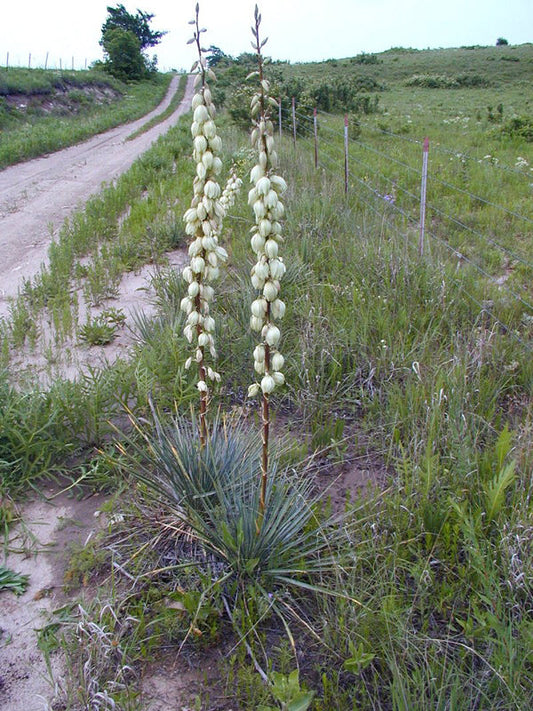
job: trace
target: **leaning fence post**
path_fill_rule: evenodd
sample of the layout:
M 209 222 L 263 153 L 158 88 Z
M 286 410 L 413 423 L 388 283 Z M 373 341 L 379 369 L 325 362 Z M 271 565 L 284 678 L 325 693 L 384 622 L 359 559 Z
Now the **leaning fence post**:
M 292 97 L 292 115 L 293 137 L 293 143 L 295 147 L 296 145 L 296 124 L 295 103 L 295 97 Z
M 349 174 L 348 151 L 348 116 L 349 115 L 345 114 L 344 121 L 344 169 L 345 167 L 344 174 L 345 172 L 344 181 L 344 187 L 345 195 L 349 194 L 348 193 L 348 178 Z
M 420 212 L 420 223 L 419 246 L 419 255 L 423 257 L 424 251 L 425 227 L 426 199 L 428 163 L 429 143 L 429 139 L 427 136 L 424 140 L 423 149 L 423 162 L 422 166 L 421 189 Z
M 316 106 L 313 111 L 313 117 L 314 139 L 314 159 L 315 169 L 319 168 L 318 167 L 318 134 L 317 111 Z
M 29 53 L 28 64 L 28 68 L 31 69 L 31 53 Z

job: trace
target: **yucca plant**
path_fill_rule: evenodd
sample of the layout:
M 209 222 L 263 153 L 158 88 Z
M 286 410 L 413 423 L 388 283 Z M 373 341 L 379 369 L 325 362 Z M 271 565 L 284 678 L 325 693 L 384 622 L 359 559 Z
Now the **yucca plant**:
M 226 577 L 244 584 L 250 583 L 268 597 L 277 589 L 288 585 L 303 588 L 313 588 L 316 577 L 331 572 L 339 562 L 334 554 L 344 533 L 336 521 L 321 522 L 316 514 L 317 499 L 312 492 L 312 478 L 277 469 L 276 461 L 271 462 L 271 471 L 276 475 L 269 478 L 264 492 L 261 477 L 261 446 L 243 421 L 232 422 L 215 416 L 204 446 L 200 442 L 198 434 L 199 423 L 175 416 L 165 423 L 156 411 L 152 410 L 153 425 L 150 431 L 145 422 L 141 424 L 132 417 L 133 426 L 139 437 L 126 438 L 119 446 L 122 466 L 186 525 L 187 529 L 222 566 Z M 257 518 L 263 494 L 265 505 L 261 528 L 257 530 Z
M 269 94 L 269 83 L 264 76 L 264 62 L 261 51 L 266 41 L 260 41 L 260 30 L 261 16 L 256 4 L 252 30 L 254 38 L 253 46 L 256 52 L 258 70 L 250 75 L 258 78 L 258 90 L 251 102 L 253 128 L 251 136 L 252 145 L 256 149 L 258 162 L 251 171 L 250 178 L 253 186 L 249 193 L 249 203 L 253 208 L 256 225 L 251 240 L 251 247 L 258 259 L 251 272 L 252 286 L 260 292 L 251 305 L 250 327 L 261 334 L 261 342 L 254 350 L 254 369 L 262 377 L 260 382 L 252 384 L 248 391 L 249 396 L 261 395 L 262 435 L 262 464 L 261 473 L 262 483 L 257 524 L 258 532 L 265 514 L 267 481 L 269 475 L 270 395 L 276 387 L 284 384 L 285 378 L 282 372 L 284 358 L 278 349 L 281 333 L 275 322 L 284 316 L 285 304 L 279 297 L 281 280 L 287 269 L 279 253 L 279 245 L 283 242 L 281 220 L 285 211 L 280 198 L 286 188 L 285 180 L 276 174 L 278 159 L 274 147 L 274 129 L 270 110 L 278 104 Z
M 190 207 L 184 215 L 185 230 L 191 239 L 189 246 L 190 264 L 184 268 L 182 275 L 187 284 L 187 295 L 182 299 L 181 308 L 188 315 L 184 333 L 194 349 L 194 354 L 185 362 L 188 369 L 195 361 L 198 371 L 197 387 L 200 397 L 200 440 L 203 447 L 207 436 L 207 426 L 206 417 L 210 399 L 208 382 L 220 381 L 220 376 L 208 363 L 208 354 L 214 362 L 217 355 L 214 338 L 215 322 L 209 311 L 209 305 L 215 295 L 211 284 L 219 277 L 219 268 L 227 259 L 227 251 L 218 244 L 224 210 L 220 201 L 221 189 L 217 179 L 223 165 L 219 155 L 222 145 L 214 119 L 216 112 L 209 85 L 209 80 L 214 80 L 214 74 L 208 66 L 201 44 L 201 34 L 206 30 L 199 27 L 199 5 L 195 4 L 195 18 L 189 23 L 195 26 L 193 37 L 189 42 L 197 44 L 198 58 L 192 70 L 197 72 L 194 84 L 199 87 L 192 100 L 193 116 L 191 131 L 193 142 L 193 158 L 196 164 L 196 175 L 193 182 L 193 196 Z

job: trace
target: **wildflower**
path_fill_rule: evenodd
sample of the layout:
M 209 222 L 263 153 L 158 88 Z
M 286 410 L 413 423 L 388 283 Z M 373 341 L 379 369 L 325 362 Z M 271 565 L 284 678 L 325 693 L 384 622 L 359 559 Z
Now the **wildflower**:
M 216 356 L 214 333 L 215 322 L 209 314 L 209 304 L 215 294 L 210 284 L 219 276 L 219 268 L 227 259 L 227 252 L 217 243 L 225 210 L 221 202 L 221 189 L 216 179 L 223 165 L 218 155 L 222 147 L 214 119 L 216 113 L 208 81 L 215 78 L 212 70 L 208 69 L 200 43 L 200 30 L 198 20 L 199 8 L 196 4 L 195 30 L 192 42 L 196 42 L 199 58 L 191 71 L 196 71 L 195 86 L 199 88 L 192 99 L 193 117 L 191 132 L 193 143 L 193 158 L 196 164 L 196 175 L 193 182 L 193 196 L 190 208 L 184 213 L 185 230 L 191 239 L 189 246 L 190 264 L 183 269 L 182 276 L 188 285 L 187 294 L 182 300 L 180 306 L 187 316 L 183 333 L 192 347 L 194 355 L 186 361 L 186 369 L 196 362 L 198 369 L 197 388 L 200 394 L 200 435 L 203 444 L 206 436 L 205 416 L 209 398 L 209 381 L 219 381 L 221 376 L 206 363 L 207 352 L 214 360 Z
M 264 76 L 261 49 L 265 42 L 260 42 L 259 31 L 261 17 L 256 4 L 255 11 L 254 46 L 257 53 L 259 88 L 250 101 L 253 126 L 251 142 L 257 156 L 257 162 L 250 172 L 251 189 L 247 198 L 255 217 L 255 226 L 252 231 L 251 246 L 257 260 L 251 271 L 252 286 L 260 292 L 251 305 L 250 327 L 261 334 L 262 341 L 253 351 L 255 372 L 262 376 L 260 383 L 255 382 L 248 389 L 249 398 L 262 394 L 262 456 L 261 469 L 262 477 L 258 516 L 256 527 L 259 532 L 264 517 L 268 469 L 269 415 L 269 395 L 278 387 L 284 384 L 285 377 L 281 370 L 284 364 L 284 358 L 278 350 L 281 333 L 274 321 L 282 318 L 285 312 L 285 305 L 279 297 L 280 283 L 286 268 L 278 249 L 282 241 L 282 226 L 280 222 L 284 214 L 284 206 L 281 199 L 286 188 L 285 180 L 276 174 L 277 156 L 274 147 L 274 129 L 270 115 L 271 107 L 278 104 L 269 96 L 269 82 Z

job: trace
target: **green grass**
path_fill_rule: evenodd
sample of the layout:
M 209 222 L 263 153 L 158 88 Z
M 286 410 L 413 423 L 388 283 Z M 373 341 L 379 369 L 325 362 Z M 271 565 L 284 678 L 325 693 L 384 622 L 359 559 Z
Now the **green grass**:
M 55 90 L 63 90 L 73 87 L 80 87 L 93 85 L 114 88 L 118 91 L 123 90 L 124 85 L 106 73 L 95 70 L 75 71 L 66 71 L 35 69 L 28 69 L 15 67 L 0 71 L 0 96 L 14 94 L 30 96 L 36 94 L 53 94 Z
M 125 518 L 104 543 L 121 568 L 108 569 L 111 585 L 99 591 L 101 604 L 91 611 L 93 637 L 76 660 L 77 669 L 96 659 L 95 680 L 82 679 L 80 695 L 117 680 L 124 685 L 104 687 L 119 703 L 136 698 L 121 674 L 126 665 L 157 659 L 162 646 L 185 654 L 216 646 L 232 633 L 235 645 L 220 676 L 230 679 L 225 693 L 235 697 L 235 707 L 256 708 L 273 700 L 249 658 L 262 661 L 268 678 L 281 684 L 298 665 L 300 686 L 314 691 L 313 711 L 443 709 L 528 710 L 533 704 L 532 619 L 532 408 L 531 311 L 491 279 L 507 266 L 497 259 L 494 244 L 474 241 L 452 228 L 436 233 L 467 257 L 483 258 L 488 277 L 430 236 L 431 249 L 420 258 L 413 224 L 364 188 L 363 181 L 384 195 L 392 182 L 414 191 L 409 172 L 389 158 L 418 166 L 420 147 L 389 135 L 420 138 L 431 127 L 433 175 L 517 213 L 529 216 L 526 183 L 519 173 L 501 170 L 531 149 L 524 137 L 507 138 L 482 107 L 492 102 L 526 111 L 518 92 L 531 51 L 527 47 L 430 52 L 398 51 L 382 54 L 383 65 L 338 61 L 342 71 L 373 72 L 391 86 L 379 96 L 388 114 L 361 116 L 361 141 L 376 151 L 350 144 L 353 180 L 345 198 L 342 168 L 315 170 L 309 143 L 300 138 L 295 151 L 288 136 L 281 141 L 282 172 L 288 184 L 283 252 L 287 268 L 281 291 L 288 308 L 281 327 L 287 387 L 273 399 L 277 428 L 292 435 L 295 445 L 285 456 L 298 475 L 300 458 L 317 444 L 328 451 L 315 456 L 315 467 L 336 473 L 356 466 L 363 453 L 380 465 L 384 491 L 374 494 L 353 492 L 345 510 L 342 564 L 333 574 L 321 567 L 319 551 L 310 587 L 274 588 L 275 604 L 293 612 L 287 632 L 271 604 L 253 588 L 254 556 L 242 555 L 253 507 L 242 512 L 241 529 L 221 504 L 210 529 L 206 503 L 195 488 L 190 498 L 202 514 L 193 546 L 175 519 L 184 501 L 147 502 L 145 485 L 162 467 L 153 458 L 162 430 L 150 442 L 134 436 L 124 455 L 109 448 L 110 421 L 119 417 L 125 404 L 143 423 L 151 419 L 151 404 L 186 417 L 198 394 L 183 365 L 189 354 L 179 307 L 185 288 L 176 273 L 164 267 L 163 255 L 181 236 L 180 216 L 189 204 L 192 170 L 187 117 L 166 135 L 124 176 L 67 223 L 51 252 L 50 267 L 24 289 L 4 330 L 4 354 L 28 332 L 39 315 L 60 304 L 69 286 L 90 283 L 86 299 L 103 297 L 124 271 L 156 260 L 157 318 L 136 317 L 137 344 L 130 361 L 88 374 L 77 383 L 59 381 L 47 392 L 22 395 L 8 389 L 10 437 L 4 449 L 24 465 L 17 476 L 20 487 L 64 460 L 67 450 L 95 446 L 107 451 L 85 466 L 86 481 L 115 487 L 137 450 L 141 482 L 119 503 Z M 245 189 L 226 219 L 222 242 L 230 254 L 228 271 L 216 288 L 215 315 L 223 388 L 215 404 L 259 419 L 244 396 L 253 376 L 253 337 L 249 331 L 250 216 Z M 430 201 L 511 250 L 530 250 L 532 235 L 515 221 L 434 180 Z M 455 75 L 472 55 L 472 72 L 495 65 L 490 88 L 426 89 L 400 84 L 415 74 Z M 246 136 L 222 119 L 226 166 L 234 156 L 247 174 Z M 61 450 L 38 462 L 23 443 L 55 441 L 43 424 L 51 419 L 61 424 Z M 229 548 L 224 564 L 244 565 L 245 596 L 219 582 L 221 552 Z M 109 629 L 121 645 L 113 667 L 101 663 Z M 526 265 L 512 264 L 511 286 L 527 294 Z M 328 503 L 315 504 L 303 536 L 312 535 L 314 521 L 328 520 Z M 339 127 L 340 117 L 321 118 L 321 138 Z M 221 501 L 235 492 L 215 481 L 210 488 Z M 176 463 L 176 448 L 167 440 L 161 460 Z M 72 623 L 67 649 L 74 650 L 80 637 Z M 500 166 L 479 159 L 476 150 L 499 158 Z M 516 52 L 520 62 L 501 61 L 499 52 Z M 16 451 L 12 442 L 22 424 L 26 429 Z M 328 138 L 332 152 L 340 148 L 341 136 Z M 289 72 L 316 70 L 300 66 L 282 68 Z M 417 210 L 407 202 L 401 204 L 411 217 Z M 461 111 L 472 118 L 450 122 Z
M 185 92 L 187 80 L 185 75 L 182 75 L 176 92 L 173 96 L 169 106 L 162 112 L 148 121 L 136 131 L 128 136 L 127 140 L 132 140 L 168 118 L 177 108 L 183 99 Z
M 0 138 L 0 169 L 18 162 L 66 147 L 120 124 L 140 117 L 156 106 L 163 99 L 172 75 L 158 75 L 152 79 L 127 85 L 98 73 L 88 72 L 66 72 L 61 74 L 51 70 L 10 70 L 0 74 L 0 124 L 2 131 Z M 54 92 L 68 90 L 67 99 L 61 99 L 58 109 L 65 115 L 48 115 L 37 107 L 23 112 L 6 103 L 5 95 L 9 94 L 29 97 L 30 103 L 35 94 L 44 94 L 47 98 L 54 99 Z M 84 87 L 103 87 L 113 89 L 115 99 L 110 102 L 106 101 L 102 103 L 81 92 Z

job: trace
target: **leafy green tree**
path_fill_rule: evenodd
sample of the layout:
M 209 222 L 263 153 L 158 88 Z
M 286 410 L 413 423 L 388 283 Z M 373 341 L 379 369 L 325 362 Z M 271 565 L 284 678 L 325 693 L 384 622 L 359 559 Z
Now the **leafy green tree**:
M 120 4 L 115 7 L 107 7 L 108 16 L 102 27 L 102 36 L 100 42 L 105 54 L 105 68 L 116 77 L 123 80 L 138 80 L 156 70 L 157 58 L 150 60 L 144 53 L 145 48 L 156 46 L 167 32 L 151 30 L 150 23 L 154 15 L 140 10 L 133 16 Z
M 216 66 L 220 61 L 228 56 L 218 47 L 214 45 L 210 45 L 207 51 L 208 53 L 206 58 L 209 66 L 212 67 Z
M 141 51 L 140 41 L 133 32 L 116 27 L 107 31 L 104 35 L 102 40 L 102 44 L 106 58 L 106 62 L 105 66 L 112 75 L 124 81 L 131 80 L 138 80 L 146 76 L 147 72 L 146 60 Z
M 506 46 L 509 44 L 508 40 L 502 37 L 499 37 L 496 42 L 496 46 Z
M 163 36 L 168 33 L 164 31 L 155 31 L 150 28 L 150 23 L 155 15 L 144 12 L 138 9 L 135 15 L 130 14 L 121 3 L 115 7 L 107 6 L 108 16 L 102 27 L 102 38 L 101 45 L 107 32 L 113 29 L 119 28 L 133 33 L 138 39 L 140 43 L 140 49 L 144 50 L 149 47 L 159 44 Z

